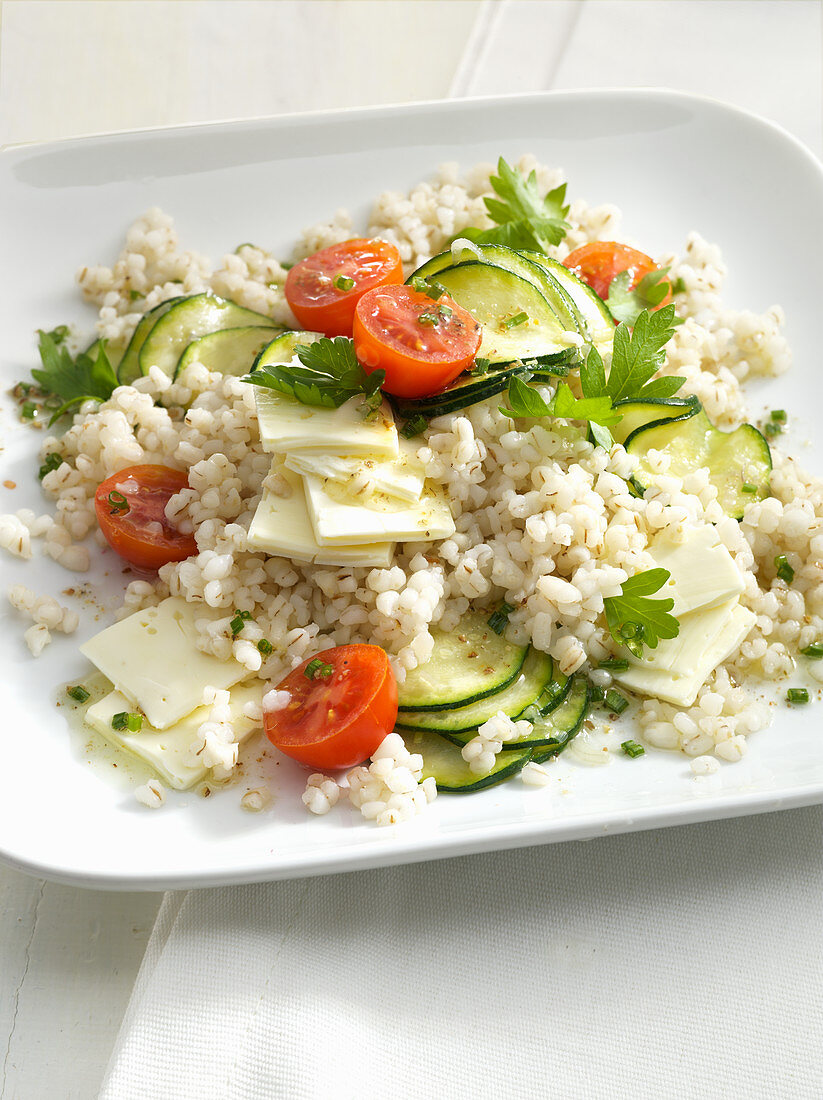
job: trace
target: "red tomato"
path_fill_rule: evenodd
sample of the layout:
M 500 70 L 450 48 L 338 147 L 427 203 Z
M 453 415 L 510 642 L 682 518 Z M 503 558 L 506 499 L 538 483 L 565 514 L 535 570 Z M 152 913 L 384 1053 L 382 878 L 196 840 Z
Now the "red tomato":
M 617 242 L 597 241 L 582 246 L 569 254 L 562 263 L 594 290 L 602 300 L 607 300 L 610 283 L 619 274 L 628 270 L 631 274 L 630 287 L 634 288 L 644 276 L 658 269 L 658 265 L 647 255 L 626 245 Z M 658 309 L 669 302 L 672 296 L 670 287 L 666 297 L 653 310 Z
M 335 769 L 351 767 L 367 759 L 393 729 L 398 709 L 397 684 L 386 654 L 378 645 L 352 644 L 326 650 L 314 658 L 308 658 L 276 686 L 289 693 L 292 699 L 283 710 L 264 711 L 265 732 L 270 741 L 285 754 L 314 768 Z M 312 661 L 320 661 L 323 667 L 311 678 L 305 674 Z
M 472 315 L 446 295 L 436 301 L 407 285 L 394 285 L 373 290 L 361 297 L 355 312 L 353 335 L 356 356 L 368 373 L 381 368 L 386 372 L 385 391 L 399 397 L 414 398 L 433 394 L 447 385 L 472 363 L 481 344 L 482 328 Z
M 170 497 L 188 486 L 187 474 L 161 465 L 146 464 L 125 468 L 100 484 L 95 495 L 95 508 L 99 526 L 110 546 L 125 560 L 142 569 L 155 570 L 168 563 L 182 560 L 197 553 L 197 546 L 193 535 L 181 533 L 169 523 L 165 515 L 165 507 Z
M 288 273 L 285 285 L 285 295 L 295 317 L 304 328 L 323 333 L 327 336 L 351 336 L 355 306 L 364 293 L 378 286 L 403 282 L 402 259 L 395 245 L 378 239 L 352 239 L 318 252 L 295 265 Z

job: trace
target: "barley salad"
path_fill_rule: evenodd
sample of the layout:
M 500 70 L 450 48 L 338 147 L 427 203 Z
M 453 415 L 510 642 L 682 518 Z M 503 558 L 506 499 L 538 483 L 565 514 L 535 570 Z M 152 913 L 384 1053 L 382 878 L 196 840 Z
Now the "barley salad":
M 136 221 L 115 266 L 82 268 L 78 282 L 99 311 L 96 344 L 79 357 L 67 331 L 41 335 L 41 387 L 19 391 L 22 415 L 43 424 L 59 398 L 72 404 L 40 448 L 42 489 L 56 502 L 55 516 L 25 512 L 0 518 L 2 548 L 27 558 L 36 544 L 70 571 L 88 570 L 87 537 L 106 542 L 98 517 L 135 518 L 141 482 L 131 469 L 161 465 L 178 476 L 145 524 L 161 540 L 171 534 L 188 553 L 126 583 L 120 623 L 83 648 L 116 690 L 90 706 L 88 720 L 158 770 L 136 793 L 144 805 L 161 806 L 168 788 L 231 781 L 245 739 L 264 722 L 274 742 L 283 716 L 312 702 L 295 698 L 295 684 L 321 696 L 338 675 L 329 652 L 355 645 L 388 655 L 374 675 L 397 685 L 399 717 L 387 710 L 342 772 L 333 753 L 308 779 L 303 801 L 313 813 L 325 813 L 341 798 L 382 825 L 412 817 L 442 789 L 469 791 L 512 776 L 539 787 L 559 750 L 596 762 L 609 750 L 630 759 L 648 747 L 681 750 L 699 775 L 742 757 L 748 736 L 769 724 L 763 682 L 779 679 L 787 706 L 805 702 L 796 671 L 821 676 L 821 485 L 780 452 L 781 410 L 747 426 L 744 381 L 783 373 L 791 363 L 778 306 L 761 316 L 724 308 L 720 294 L 725 270 L 718 250 L 692 233 L 682 253 L 651 260 L 625 244 L 617 209 L 566 201 L 561 174 L 524 157 L 514 166 L 442 167 L 432 182 L 378 198 L 365 231 L 342 213 L 304 233 L 289 264 L 247 243 L 216 264 L 181 248 L 170 218 L 154 209 Z M 425 336 L 477 329 L 477 343 L 433 357 L 459 372 L 415 393 L 394 384 L 391 359 L 369 363 L 368 330 L 355 345 L 287 291 L 303 260 L 353 240 L 385 242 L 400 266 L 367 294 L 407 281 L 412 321 Z M 32 654 L 77 626 L 77 613 L 18 584 L 8 598 L 32 623 L 24 634 Z M 337 302 L 364 289 L 335 252 L 333 268 L 319 273 Z M 308 375 L 343 392 L 305 404 Z M 242 793 L 245 808 L 262 809 L 269 795 L 262 787 Z M 54 381 L 61 368 L 84 381 L 71 392 Z M 167 683 L 175 654 L 188 674 Z M 142 684 L 128 669 L 139 651 Z

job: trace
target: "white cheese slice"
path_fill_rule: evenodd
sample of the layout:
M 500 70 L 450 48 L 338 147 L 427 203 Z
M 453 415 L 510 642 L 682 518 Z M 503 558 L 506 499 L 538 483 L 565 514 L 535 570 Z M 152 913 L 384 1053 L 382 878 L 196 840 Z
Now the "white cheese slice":
M 388 460 L 379 456 L 348 457 L 318 452 L 295 452 L 286 456 L 285 463 L 287 468 L 301 475 L 311 475 L 340 484 L 347 491 L 365 503 L 370 495 L 377 493 L 411 502 L 418 501 L 423 491 L 425 476 L 424 468 L 417 458 L 417 445 L 401 438 L 399 442 L 399 454 L 397 460 Z
M 248 669 L 232 658 L 223 660 L 199 650 L 196 645 L 196 619 L 226 617 L 226 611 L 213 609 L 203 604 L 192 604 L 179 597 L 170 597 L 158 605 L 133 614 L 100 632 L 81 647 L 81 652 L 92 661 L 114 686 L 144 713 L 153 727 L 159 730 L 168 728 L 200 705 L 205 686 L 227 689 L 249 676 Z
M 749 633 L 756 617 L 754 613 L 738 604 L 734 608 L 723 629 L 705 650 L 699 667 L 689 675 L 677 676 L 668 670 L 633 666 L 628 671 L 614 674 L 614 679 L 627 688 L 641 694 L 650 695 L 684 708 L 693 704 L 698 692 L 712 671 L 735 651 Z
M 425 541 L 450 537 L 455 532 L 455 525 L 445 494 L 427 487 L 417 502 L 409 503 L 380 494 L 374 494 L 364 503 L 359 503 L 338 484 L 309 475 L 303 478 L 308 509 L 315 535 L 320 546 L 364 543 L 385 539 L 400 541 Z
M 398 435 L 390 407 L 385 400 L 373 419 L 365 420 L 359 409 L 363 399 L 354 398 L 336 409 L 305 405 L 277 391 L 255 386 L 255 395 L 261 440 L 264 450 L 279 453 L 308 450 L 350 456 L 364 454 L 396 458 L 399 452 Z
M 365 544 L 322 547 L 315 537 L 308 510 L 302 479 L 290 471 L 277 466 L 277 471 L 286 481 L 291 491 L 290 496 L 282 497 L 266 491 L 254 515 L 248 534 L 248 546 L 271 554 L 322 565 L 342 565 L 386 568 L 391 565 L 394 552 L 394 542 L 374 540 Z
M 631 664 L 641 667 L 667 670 L 678 676 L 691 675 L 699 668 L 705 651 L 726 627 L 738 602 L 737 597 L 716 606 L 692 612 L 679 618 L 679 635 L 672 639 L 662 639 L 654 650 L 644 646 L 642 656 L 638 658 L 633 655 L 628 655 Z
M 717 535 L 713 526 L 705 525 L 690 532 L 681 544 L 659 538 L 648 550 L 656 564 L 670 572 L 671 578 L 657 596 L 668 596 L 674 599 L 673 615 L 677 618 L 702 608 L 710 608 L 723 603 L 739 595 L 744 589 L 743 579 L 730 554 Z
M 209 719 L 209 707 L 201 706 L 164 730 L 156 730 L 145 720 L 139 733 L 112 729 L 111 722 L 113 715 L 131 709 L 131 702 L 119 692 L 114 691 L 87 709 L 85 721 L 112 743 L 140 758 L 156 771 L 163 781 L 175 789 L 188 789 L 206 777 L 208 770 L 204 765 L 191 761 L 190 746 L 196 742 L 198 727 Z M 250 702 L 260 703 L 261 687 L 259 679 L 233 687 L 230 700 L 231 722 L 238 744 L 246 739 L 261 724 L 243 715 L 243 706 Z

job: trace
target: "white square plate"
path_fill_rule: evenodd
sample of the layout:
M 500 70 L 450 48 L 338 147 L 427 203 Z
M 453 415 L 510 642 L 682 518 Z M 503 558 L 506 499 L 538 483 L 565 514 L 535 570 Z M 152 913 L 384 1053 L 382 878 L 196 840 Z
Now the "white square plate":
M 173 215 L 185 246 L 216 257 L 249 239 L 286 254 L 300 229 L 346 206 L 363 226 L 372 199 L 383 189 L 405 190 L 449 159 L 466 165 L 529 152 L 567 172 L 570 195 L 623 208 L 625 233 L 653 254 L 681 248 L 691 228 L 721 246 L 730 272 L 726 290 L 729 305 L 761 311 L 778 301 L 785 307 L 796 364 L 790 375 L 762 386 L 753 397 L 752 416 L 778 404 L 796 417 L 795 449 L 805 467 L 823 469 L 823 455 L 808 444 L 823 396 L 819 360 L 819 318 L 823 284 L 818 245 L 823 238 L 823 170 L 800 144 L 770 124 L 712 101 L 669 92 L 597 91 L 419 105 L 107 136 L 7 151 L 0 157 L 0 327 L 3 387 L 27 376 L 36 359 L 33 331 L 72 320 L 91 330 L 94 318 L 73 283 L 81 264 L 113 261 L 132 218 L 154 204 Z M 586 769 L 560 759 L 551 788 L 534 790 L 515 781 L 472 796 L 442 796 L 419 820 L 380 830 L 342 806 L 322 819 L 308 816 L 299 799 L 305 773 L 288 762 L 271 769 L 276 798 L 270 810 L 254 816 L 239 809 L 241 786 L 200 799 L 195 794 L 172 796 L 160 812 L 148 812 L 134 801 L 130 783 L 104 781 L 112 761 L 94 762 L 55 706 L 59 686 L 88 671 L 77 646 L 106 620 L 89 605 L 79 634 L 57 640 L 35 661 L 21 641 L 24 623 L 5 606 L 0 610 L 4 713 L 0 736 L 0 858 L 33 873 L 81 885 L 138 889 L 201 886 L 313 874 L 765 811 L 823 801 L 823 740 L 819 706 L 777 711 L 772 728 L 750 738 L 750 752 L 741 763 L 723 768 L 715 786 L 693 782 L 685 756 L 651 750 L 639 760 L 616 759 L 607 767 Z M 2 511 L 44 507 L 36 479 L 38 437 L 19 427 L 9 398 L 3 400 Z M 97 554 L 89 579 L 70 575 L 42 557 L 26 564 L 2 557 L 4 584 L 20 582 L 55 595 L 85 579 L 113 607 L 124 582 L 110 555 Z

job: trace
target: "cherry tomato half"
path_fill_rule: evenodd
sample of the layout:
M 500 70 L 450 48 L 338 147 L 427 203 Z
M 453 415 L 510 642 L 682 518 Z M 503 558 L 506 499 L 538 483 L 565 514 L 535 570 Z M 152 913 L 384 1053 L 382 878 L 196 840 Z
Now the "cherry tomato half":
M 387 372 L 383 390 L 400 397 L 415 398 L 435 393 L 447 385 L 472 364 L 481 343 L 482 328 L 472 315 L 445 294 L 437 301 L 407 285 L 394 285 L 371 290 L 359 300 L 355 313 L 353 334 L 355 354 L 368 373 L 381 368 Z
M 290 307 L 301 325 L 306 329 L 323 333 L 329 337 L 351 335 L 355 306 L 364 293 L 378 286 L 403 282 L 403 272 L 400 254 L 394 245 L 378 239 L 351 239 L 313 254 L 290 269 L 285 284 L 285 294 Z
M 626 245 L 611 241 L 596 241 L 584 245 L 570 253 L 563 262 L 565 266 L 591 287 L 603 301 L 608 298 L 610 284 L 617 275 L 628 270 L 631 275 L 630 287 L 634 287 L 646 275 L 659 268 L 651 257 Z M 671 300 L 671 286 L 665 298 L 652 310 L 660 308 Z
M 164 466 L 146 464 L 125 468 L 99 484 L 95 497 L 95 508 L 99 526 L 110 546 L 125 560 L 142 569 L 155 570 L 168 563 L 182 560 L 197 553 L 197 546 L 193 535 L 181 533 L 169 523 L 165 515 L 165 507 L 170 497 L 188 486 L 187 474 Z
M 285 754 L 309 766 L 322 769 L 335 769 L 351 767 L 367 759 L 393 729 L 398 712 L 398 697 L 396 681 L 385 651 L 376 645 L 352 644 L 329 649 L 312 658 L 308 658 L 277 685 L 278 690 L 289 692 L 291 700 L 284 709 L 264 712 L 264 727 L 268 739 Z

